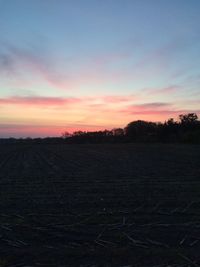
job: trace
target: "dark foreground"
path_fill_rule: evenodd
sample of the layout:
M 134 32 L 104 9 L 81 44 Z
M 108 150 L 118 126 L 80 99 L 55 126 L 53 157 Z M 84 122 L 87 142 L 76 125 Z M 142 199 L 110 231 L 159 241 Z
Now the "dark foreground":
M 25 266 L 125 266 L 181 266 L 200 266 L 200 146 L 190 145 L 171 145 L 143 144 L 133 145 L 129 144 L 101 145 L 19 145 L 0 146 L 0 266 L 20 267 Z

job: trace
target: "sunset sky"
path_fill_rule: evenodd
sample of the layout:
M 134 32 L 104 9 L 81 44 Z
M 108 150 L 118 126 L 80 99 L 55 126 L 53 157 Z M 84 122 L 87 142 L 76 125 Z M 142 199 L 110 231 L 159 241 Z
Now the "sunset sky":
M 63 131 L 110 129 L 116 127 L 124 127 L 129 122 L 138 119 L 156 121 L 163 121 L 171 117 L 177 118 L 180 113 L 196 112 L 200 116 L 200 0 L 0 0 L 0 137 L 53 136 L 60 136 Z

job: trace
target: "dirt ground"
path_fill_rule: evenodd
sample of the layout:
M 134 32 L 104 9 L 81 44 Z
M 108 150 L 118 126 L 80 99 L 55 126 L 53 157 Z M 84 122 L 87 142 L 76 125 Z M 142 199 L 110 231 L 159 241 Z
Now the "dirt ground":
M 16 267 L 47 266 L 94 266 L 172 266 L 176 267 L 189 266 L 200 266 L 200 145 L 160 144 L 140 144 L 60 145 L 18 144 L 16 145 L 1 145 L 0 150 L 0 266 Z

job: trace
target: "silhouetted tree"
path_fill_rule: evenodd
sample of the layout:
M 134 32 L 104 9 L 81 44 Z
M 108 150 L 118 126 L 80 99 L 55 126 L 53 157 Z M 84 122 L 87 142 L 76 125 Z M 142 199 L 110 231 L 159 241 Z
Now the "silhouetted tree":
M 198 121 L 198 117 L 196 113 L 189 113 L 187 114 L 182 114 L 179 116 L 180 122 L 179 133 L 180 131 L 180 138 L 179 138 L 181 142 L 188 142 L 186 143 L 199 142 L 200 140 L 200 121 Z
M 130 122 L 125 128 L 125 132 L 126 136 L 132 140 L 147 141 L 150 139 L 153 139 L 153 137 L 156 133 L 157 128 L 157 124 L 153 122 L 149 122 L 141 120 L 137 120 L 137 121 Z
M 124 136 L 124 129 L 120 128 L 114 128 L 110 131 L 112 131 L 113 136 Z
M 179 118 L 181 122 L 181 124 L 188 125 L 194 124 L 198 122 L 198 117 L 196 113 L 189 113 L 187 114 L 183 114 L 179 115 Z
M 75 136 L 83 136 L 87 133 L 83 131 L 75 131 L 75 133 L 74 131 L 72 135 Z
M 16 139 L 12 138 L 4 139 L 0 139 L 0 143 L 29 143 L 27 144 L 34 143 L 54 144 L 69 143 L 110 143 L 133 142 L 179 142 L 196 143 L 200 143 L 200 122 L 196 113 L 180 114 L 178 123 L 172 117 L 163 123 L 158 123 L 141 120 L 133 121 L 129 123 L 125 128 L 114 128 L 111 130 L 91 131 L 93 132 L 85 131 L 76 131 L 71 134 L 67 131 L 63 132 L 61 137 L 31 138 L 26 138 Z
M 115 128 L 111 130 L 95 131 L 91 132 L 75 131 L 70 137 L 67 132 L 65 140 L 70 143 L 105 143 L 136 142 L 196 142 L 200 142 L 200 123 L 198 120 L 198 116 L 194 113 L 187 114 L 183 114 L 179 116 L 180 122 L 175 121 L 173 118 L 169 118 L 168 120 L 163 123 L 158 123 L 141 120 L 133 121 L 128 124 L 124 129 L 120 128 Z
M 179 129 L 180 128 L 178 122 L 173 119 L 175 118 L 170 118 L 162 124 L 161 123 L 161 127 L 159 127 L 159 139 L 160 141 L 169 142 L 174 142 L 178 139 Z
M 62 133 L 62 138 L 64 138 L 65 139 L 70 137 L 72 135 L 67 131 L 66 131 Z
M 172 126 L 176 125 L 178 123 L 176 122 L 175 122 L 174 118 L 172 118 L 168 119 L 165 123 L 166 125 L 171 127 Z

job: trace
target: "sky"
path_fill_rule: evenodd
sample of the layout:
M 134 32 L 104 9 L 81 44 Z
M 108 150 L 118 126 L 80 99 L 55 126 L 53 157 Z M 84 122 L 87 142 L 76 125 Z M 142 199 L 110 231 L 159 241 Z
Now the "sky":
M 0 0 L 0 137 L 28 137 L 59 136 L 65 131 L 72 132 L 76 130 L 90 131 L 120 127 L 125 127 L 129 122 L 140 119 L 149 121 L 162 122 L 172 117 L 177 119 L 179 114 L 194 112 L 200 115 L 200 0 L 194 0 L 57 0 Z

